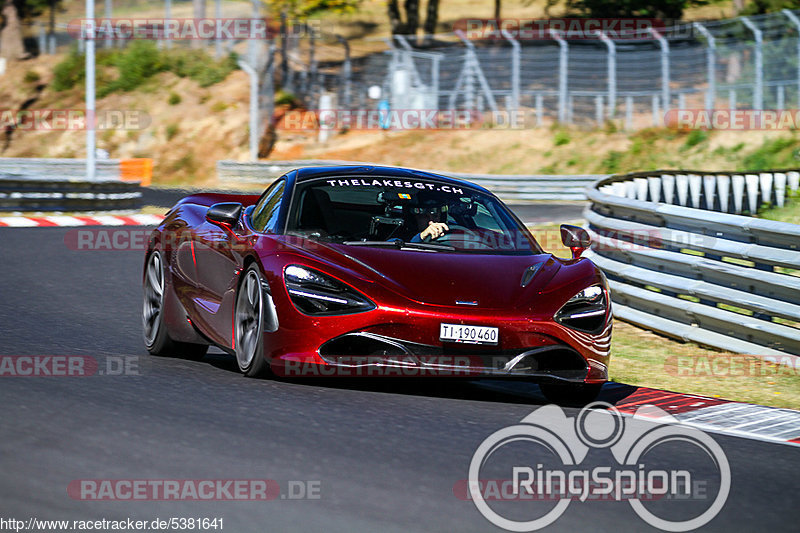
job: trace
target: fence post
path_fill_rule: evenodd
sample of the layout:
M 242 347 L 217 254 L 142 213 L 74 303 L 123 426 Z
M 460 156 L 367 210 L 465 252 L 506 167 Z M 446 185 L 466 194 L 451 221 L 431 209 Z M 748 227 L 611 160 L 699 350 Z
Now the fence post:
M 661 67 L 662 97 L 664 112 L 669 112 L 670 96 L 670 53 L 668 41 L 657 31 L 653 28 L 649 26 L 648 30 L 659 43 L 661 51 Z
M 46 41 L 47 43 L 46 31 L 43 23 L 39 21 L 38 26 L 38 42 L 37 42 L 39 50 L 39 55 L 43 55 L 47 53 L 46 46 L 47 46 Z
M 598 127 L 602 127 L 604 114 L 603 107 L 603 99 L 602 95 L 595 95 L 595 119 L 597 123 Z
M 431 69 L 432 69 L 431 74 L 432 86 L 431 91 L 435 101 L 434 109 L 439 109 L 440 83 L 440 67 L 441 55 L 437 54 L 432 57 L 433 58 Z
M 259 139 L 267 124 L 272 118 L 274 113 L 274 83 L 276 47 L 274 40 L 271 40 L 268 47 L 267 60 L 259 90 L 260 98 L 259 109 L 266 121 L 261 122 L 258 129 Z
M 785 106 L 785 87 L 782 85 L 778 85 L 776 89 L 777 91 L 776 100 L 777 98 L 776 109 L 783 110 Z
M 549 33 L 557 42 L 559 46 L 559 65 L 558 88 L 558 122 L 563 123 L 567 121 L 568 91 L 568 69 L 569 51 L 568 44 L 557 31 L 550 29 Z
M 657 94 L 653 94 L 651 99 L 652 115 L 652 122 L 654 127 L 659 126 L 662 120 L 660 116 L 659 107 L 659 97 Z
M 536 93 L 535 97 L 536 117 L 536 126 L 538 127 L 543 124 L 543 115 L 544 111 L 543 100 L 543 95 L 540 93 Z
M 245 61 L 239 60 L 237 62 L 239 67 L 249 75 L 250 83 L 249 134 L 249 148 L 251 161 L 256 161 L 258 152 L 258 135 L 259 113 L 258 97 L 259 93 L 258 86 L 258 75 L 255 69 Z
M 498 108 L 493 94 L 486 78 L 480 66 L 473 43 L 469 41 L 461 30 L 456 30 L 455 33 L 467 48 L 467 54 L 464 68 L 469 79 L 476 76 L 480 84 L 483 94 L 490 108 L 494 113 L 498 113 Z M 467 109 L 472 109 L 469 105 Z
M 737 100 L 736 93 L 735 89 L 729 89 L 728 94 L 728 108 L 731 110 L 735 110 L 737 107 Z
M 791 11 L 787 9 L 783 9 L 782 12 L 795 26 L 798 32 L 797 47 L 797 55 L 796 59 L 797 63 L 797 88 L 798 92 L 797 96 L 798 100 L 798 107 L 800 107 L 800 19 Z
M 220 36 L 220 32 L 215 31 L 215 55 L 216 59 L 220 59 L 222 55 L 222 42 Z M 221 21 L 222 15 L 221 0 L 215 0 L 215 17 L 217 21 Z M 216 22 L 217 25 L 221 22 Z
M 514 38 L 506 28 L 501 29 L 503 37 L 512 45 L 511 64 L 511 107 L 513 111 L 517 111 L 519 107 L 520 79 L 520 45 Z
M 352 73 L 350 54 L 350 49 L 349 44 L 343 36 L 337 34 L 336 37 L 339 42 L 343 45 L 345 54 L 345 60 L 342 68 L 343 88 L 343 104 L 345 109 L 350 109 L 351 101 L 351 71 Z
M 625 97 L 625 130 L 631 130 L 633 126 L 633 120 L 634 102 L 632 96 L 629 95 Z
M 740 17 L 740 19 L 746 27 L 752 31 L 756 42 L 755 49 L 755 84 L 753 102 L 753 108 L 759 110 L 763 110 L 763 32 L 755 26 L 755 25 L 748 17 Z
M 88 21 L 85 34 L 80 37 L 85 40 L 86 53 L 85 58 L 85 81 L 86 119 L 86 166 L 87 178 L 90 182 L 95 179 L 95 150 L 96 146 L 95 127 L 95 40 L 96 36 L 95 29 L 95 12 L 94 0 L 86 0 L 86 17 Z
M 707 46 L 706 50 L 707 58 L 707 69 L 708 87 L 705 100 L 707 110 L 713 110 L 716 94 L 716 40 L 706 28 L 699 21 L 692 24 L 707 40 Z
M 112 0 L 105 0 L 104 5 L 105 3 L 105 18 L 109 21 L 112 17 Z M 112 44 L 112 34 L 106 34 L 104 41 L 104 48 L 111 48 Z
M 171 18 L 171 10 L 172 0 L 165 0 L 165 18 L 168 22 Z M 171 50 L 172 46 L 172 42 L 171 38 L 166 38 L 166 48 Z
M 616 100 L 616 47 L 614 42 L 607 36 L 605 32 L 598 32 L 598 36 L 606 45 L 608 49 L 607 66 L 608 71 L 607 76 L 608 90 L 607 88 L 608 98 L 608 112 L 609 118 L 614 118 L 615 114 Z

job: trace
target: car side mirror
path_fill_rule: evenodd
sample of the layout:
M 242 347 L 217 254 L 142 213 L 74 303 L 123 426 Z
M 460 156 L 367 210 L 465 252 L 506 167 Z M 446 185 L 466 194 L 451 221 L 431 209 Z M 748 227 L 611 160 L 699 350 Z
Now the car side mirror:
M 206 220 L 215 224 L 233 227 L 237 225 L 241 216 L 243 209 L 242 203 L 228 202 L 214 204 L 208 208 L 206 215 Z
M 560 226 L 561 239 L 563 244 L 571 250 L 573 259 L 579 258 L 585 250 L 589 248 L 591 244 L 591 238 L 588 232 L 583 228 L 576 226 L 564 224 Z

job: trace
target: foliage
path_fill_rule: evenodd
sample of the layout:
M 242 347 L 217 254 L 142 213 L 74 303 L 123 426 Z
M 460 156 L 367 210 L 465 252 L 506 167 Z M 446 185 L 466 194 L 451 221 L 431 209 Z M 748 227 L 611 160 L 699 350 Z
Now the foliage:
M 98 68 L 97 96 L 101 98 L 114 92 L 135 90 L 160 72 L 170 71 L 178 76 L 191 78 L 202 87 L 207 87 L 225 79 L 230 72 L 236 69 L 236 56 L 232 54 L 221 61 L 215 61 L 202 50 L 159 50 L 152 41 L 133 41 L 127 48 L 119 50 L 99 51 L 97 55 L 97 65 L 118 71 L 118 77 L 108 80 L 108 75 Z M 84 57 L 74 47 L 65 59 L 55 66 L 54 73 L 53 89 L 57 91 L 67 90 L 84 82 Z
M 70 89 L 84 82 L 85 73 L 84 70 L 84 56 L 78 52 L 77 47 L 73 46 L 67 56 L 54 67 L 54 77 L 52 86 L 55 91 L 62 91 Z
M 781 11 L 783 9 L 798 9 L 798 4 L 797 0 L 750 0 L 745 6 L 740 14 L 745 16 L 777 12 Z
M 29 83 L 34 83 L 40 81 L 41 77 L 36 71 L 32 70 L 27 70 L 24 76 L 24 82 Z
M 699 6 L 708 4 L 708 0 L 565 0 L 566 10 L 570 15 L 602 18 L 621 17 L 635 17 L 656 18 L 668 20 L 679 20 L 682 16 L 684 9 L 691 6 Z M 561 4 L 561 0 L 547 0 L 546 10 Z
M 794 137 L 781 137 L 774 139 L 768 139 L 763 142 L 761 146 L 746 156 L 743 160 L 745 170 L 762 170 L 779 168 L 796 167 L 798 163 L 798 159 L 800 144 Z
M 337 13 L 355 13 L 362 0 L 265 0 L 265 2 L 273 13 L 278 14 L 286 11 L 287 16 L 295 21 L 305 21 L 310 17 L 324 12 Z
M 710 135 L 705 131 L 696 129 L 691 131 L 688 135 L 686 140 L 684 144 L 681 148 L 681 151 L 684 151 L 693 147 L 707 140 Z
M 561 130 L 562 131 L 557 131 L 554 137 L 554 146 L 560 146 L 568 144 L 571 140 L 568 132 Z

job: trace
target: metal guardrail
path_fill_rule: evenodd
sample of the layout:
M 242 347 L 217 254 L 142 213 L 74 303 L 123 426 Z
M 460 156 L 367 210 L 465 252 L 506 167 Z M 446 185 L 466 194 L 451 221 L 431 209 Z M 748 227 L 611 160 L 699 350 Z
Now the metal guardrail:
M 592 204 L 583 212 L 594 240 L 592 250 L 585 253 L 608 275 L 616 317 L 666 335 L 733 352 L 767 356 L 800 355 L 800 225 L 764 220 L 736 213 L 755 215 L 759 207 L 767 203 L 783 205 L 787 192 L 797 192 L 800 173 L 796 169 L 752 174 L 722 172 L 658 171 L 603 178 L 587 189 L 587 195 Z
M 143 203 L 140 185 L 143 181 L 148 183 L 152 169 L 152 160 L 146 159 L 110 160 L 97 160 L 95 180 L 87 180 L 85 159 L 5 158 L 0 158 L 0 211 L 98 211 L 139 209 Z
M 23 176 L 27 179 L 43 179 L 47 180 L 58 179 L 77 179 L 86 180 L 86 159 L 52 158 L 0 158 L 0 173 L 5 173 Z M 97 159 L 96 164 L 96 180 L 120 180 L 120 159 Z
M 585 189 L 602 175 L 501 175 L 458 173 L 429 170 L 429 172 L 465 179 L 488 189 L 505 201 L 513 202 L 537 200 L 582 201 L 586 199 Z M 374 163 L 339 161 L 335 160 L 304 160 L 243 162 L 223 160 L 217 162 L 217 174 L 221 183 L 268 183 L 292 169 L 311 166 L 354 165 L 374 165 Z
M 142 194 L 138 182 L 127 182 L 113 180 L 78 181 L 74 180 L 47 178 L 36 176 L 0 174 L 0 211 L 99 211 L 139 209 L 142 204 Z

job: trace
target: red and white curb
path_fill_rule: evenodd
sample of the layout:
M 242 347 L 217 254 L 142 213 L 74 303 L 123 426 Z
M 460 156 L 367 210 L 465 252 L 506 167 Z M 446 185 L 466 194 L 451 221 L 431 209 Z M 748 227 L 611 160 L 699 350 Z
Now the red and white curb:
M 82 216 L 76 215 L 72 216 L 62 215 L 42 216 L 34 217 L 22 216 L 0 217 L 0 227 L 68 227 L 91 226 L 120 226 L 157 225 L 165 218 L 161 215 L 149 214 L 133 214 L 129 215 L 104 215 Z
M 645 405 L 654 405 L 675 418 L 682 424 L 688 425 L 704 431 L 729 435 L 764 441 L 800 446 L 800 411 L 737 402 L 726 400 L 640 387 L 632 394 L 615 403 L 617 408 L 622 414 L 632 415 L 638 407 Z

